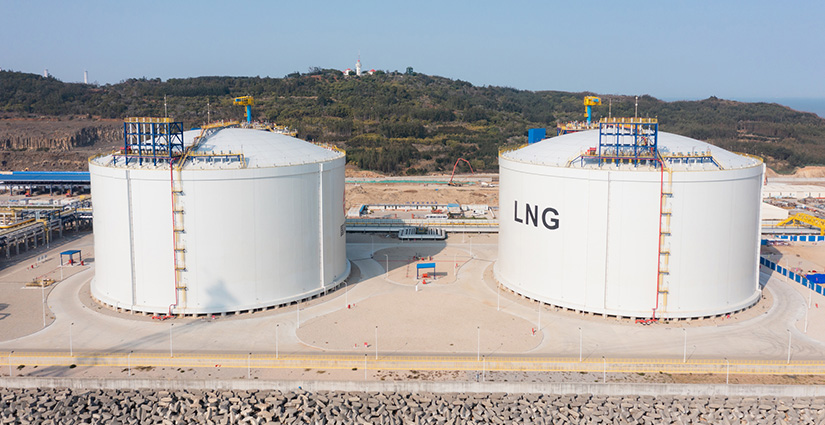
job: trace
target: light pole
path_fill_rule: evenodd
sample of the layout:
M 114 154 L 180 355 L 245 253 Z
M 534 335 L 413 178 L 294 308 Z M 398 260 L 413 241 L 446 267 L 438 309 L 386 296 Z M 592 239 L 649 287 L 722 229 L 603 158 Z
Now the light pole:
M 606 360 L 604 356 L 603 357 L 603 383 L 606 383 Z
M 792 338 L 790 329 L 788 329 L 788 337 L 789 335 L 788 343 L 788 347 L 787 364 L 791 363 L 790 362 L 791 356 L 791 338 Z
M 131 367 L 131 362 L 130 358 L 133 352 L 134 351 L 130 351 L 128 355 L 127 355 L 128 373 L 130 377 L 132 376 Z
M 486 364 L 486 357 L 484 358 L 482 358 L 482 382 L 485 382 Z
M 46 323 L 46 316 L 45 305 L 46 307 L 45 298 L 45 284 L 42 280 L 40 285 L 41 287 L 42 308 L 43 314 L 43 326 L 45 329 Z
M 375 358 L 377 361 L 378 357 L 378 327 L 376 324 L 375 329 Z
M 247 364 L 248 368 L 248 379 L 251 379 L 251 352 L 249 352 L 248 355 L 248 360 Z
M 73 357 L 73 344 L 72 331 L 74 323 L 72 322 L 71 321 L 69 334 L 70 344 L 70 356 Z
M 804 330 L 803 328 L 804 333 L 807 333 L 808 322 L 809 308 L 807 308 L 806 311 L 805 315 Z
M 172 332 L 173 323 L 170 323 L 169 334 L 170 352 L 170 357 L 173 357 Z
M 686 359 L 687 343 L 687 332 L 686 328 L 683 328 L 684 341 L 683 358 L 683 363 L 686 363 Z
M 13 373 L 12 368 L 11 357 L 14 351 L 13 350 L 9 352 L 8 358 L 8 360 L 9 372 L 11 378 Z
M 811 308 L 812 298 L 812 293 L 814 288 L 812 287 L 810 292 L 809 293 L 808 302 L 808 306 L 809 310 Z
M 814 288 L 809 288 L 809 292 L 808 303 L 806 311 L 804 328 L 804 332 L 807 333 L 808 321 L 808 316 L 811 306 L 812 299 L 811 299 Z M 801 269 L 801 264 L 800 267 Z
M 279 343 L 278 336 L 279 324 L 276 324 L 275 340 L 276 342 L 276 359 L 280 358 L 279 357 Z
M 580 326 L 579 329 L 578 327 L 580 339 L 579 337 L 579 362 L 582 362 L 582 356 L 583 352 L 582 347 L 582 329 Z
M 729 385 L 729 372 L 730 366 L 729 362 L 727 358 L 725 358 L 726 364 L 726 385 Z
M 481 360 L 480 359 L 480 326 L 478 326 L 477 329 L 477 361 Z

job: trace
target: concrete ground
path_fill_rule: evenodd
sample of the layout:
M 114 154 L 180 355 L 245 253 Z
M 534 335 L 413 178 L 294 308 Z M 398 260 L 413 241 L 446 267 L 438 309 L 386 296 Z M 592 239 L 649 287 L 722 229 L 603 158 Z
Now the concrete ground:
M 92 234 L 52 247 L 47 257 L 55 258 L 58 251 L 80 247 L 90 265 L 75 268 L 48 293 L 49 312 L 55 319 L 43 329 L 39 290 L 23 289 L 23 284 L 30 274 L 25 267 L 32 261 L 21 261 L 0 272 L 0 293 L 6 306 L 0 319 L 0 350 L 35 351 L 169 352 L 170 343 L 176 354 L 212 353 L 274 353 L 277 343 L 281 353 L 340 353 L 373 354 L 376 348 L 383 354 L 464 354 L 569 357 L 578 357 L 580 345 L 584 358 L 682 358 L 686 340 L 688 358 L 786 360 L 789 335 L 793 360 L 821 360 L 825 351 L 825 332 L 819 324 L 825 323 L 825 297 L 814 294 L 808 316 L 807 334 L 804 330 L 808 293 L 798 284 L 763 273 L 760 278 L 770 299 L 761 301 L 756 307 L 729 319 L 654 324 L 646 327 L 627 321 L 583 315 L 542 306 L 498 288 L 491 277 L 491 267 L 497 256 L 497 235 L 459 235 L 440 242 L 401 242 L 393 238 L 365 235 L 348 235 L 348 255 L 356 270 L 348 286 L 320 298 L 296 306 L 224 318 L 175 319 L 163 322 L 152 321 L 144 316 L 113 312 L 88 300 L 88 284 L 94 273 Z M 416 252 L 446 263 L 446 277 L 416 288 L 407 276 L 407 256 Z M 452 258 L 463 255 L 467 256 L 457 269 Z M 391 260 L 388 281 L 385 252 Z
M 43 329 L 44 315 L 46 325 L 51 324 L 55 317 L 49 309 L 43 309 L 43 298 L 49 296 L 54 286 L 39 287 L 27 286 L 33 282 L 49 279 L 59 282 L 91 268 L 94 256 L 91 232 L 67 232 L 64 238 L 9 258 L 0 260 L 0 339 L 5 340 L 21 337 Z M 61 266 L 59 253 L 70 249 L 77 249 L 81 251 L 85 265 Z

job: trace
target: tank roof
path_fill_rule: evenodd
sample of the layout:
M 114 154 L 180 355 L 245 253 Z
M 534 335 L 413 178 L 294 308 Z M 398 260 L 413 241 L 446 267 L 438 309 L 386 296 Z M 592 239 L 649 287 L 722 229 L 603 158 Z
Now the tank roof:
M 593 164 L 576 161 L 588 150 L 599 145 L 599 130 L 589 130 L 564 135 L 546 139 L 519 149 L 502 153 L 501 156 L 507 159 L 527 163 L 559 167 L 580 168 L 593 168 Z M 675 170 L 713 170 L 746 168 L 760 164 L 760 160 L 755 158 L 734 153 L 702 141 L 670 133 L 659 131 L 658 136 L 658 148 L 661 155 L 685 156 L 708 153 L 713 157 L 713 162 L 704 163 L 687 161 L 668 165 Z M 621 169 L 638 169 L 630 164 Z M 643 170 L 647 168 L 637 167 Z
M 191 155 L 205 155 L 227 153 L 240 153 L 244 155 L 247 168 L 273 167 L 305 164 L 330 161 L 343 156 L 342 152 L 322 147 L 285 134 L 259 130 L 236 128 L 225 128 L 219 130 L 200 141 L 195 148 L 191 150 Z M 185 140 L 187 147 L 199 132 L 195 131 L 190 137 L 189 131 L 184 133 Z
M 197 139 L 203 132 L 199 129 L 183 132 L 183 143 L 189 150 L 182 168 L 187 169 L 256 168 L 278 167 L 318 163 L 330 161 L 343 157 L 344 153 L 336 148 L 313 144 L 286 134 L 262 130 L 227 127 L 214 129 L 201 139 Z M 158 157 L 156 161 L 152 157 L 144 156 L 142 161 L 137 161 L 137 155 L 130 153 L 128 168 L 169 168 L 168 158 Z M 89 161 L 106 166 L 127 167 L 122 149 L 118 152 L 94 157 Z

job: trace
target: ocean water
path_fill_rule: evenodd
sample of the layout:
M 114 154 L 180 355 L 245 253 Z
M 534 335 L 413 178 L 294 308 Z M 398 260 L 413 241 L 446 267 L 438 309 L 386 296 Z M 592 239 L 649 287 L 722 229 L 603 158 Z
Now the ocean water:
M 777 103 L 787 106 L 795 110 L 814 113 L 823 118 L 825 118 L 825 99 L 792 98 L 787 98 L 785 99 L 766 99 L 761 101 Z

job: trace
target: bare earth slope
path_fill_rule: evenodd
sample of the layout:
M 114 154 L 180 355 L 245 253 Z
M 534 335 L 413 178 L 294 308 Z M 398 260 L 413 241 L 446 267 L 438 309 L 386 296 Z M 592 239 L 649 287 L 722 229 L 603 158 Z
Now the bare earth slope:
M 122 121 L 67 117 L 60 118 L 27 119 L 15 118 L 0 118 L 0 170 L 43 170 L 82 171 L 87 170 L 87 159 L 94 154 L 114 149 L 122 140 Z

